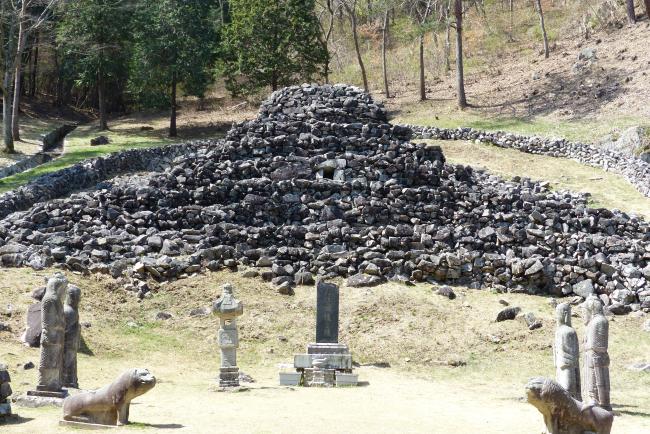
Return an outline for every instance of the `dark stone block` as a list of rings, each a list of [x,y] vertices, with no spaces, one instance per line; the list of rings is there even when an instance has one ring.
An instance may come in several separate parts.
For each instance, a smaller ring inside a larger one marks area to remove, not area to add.
[[[339,310],[339,289],[337,285],[320,281],[317,284],[317,300],[316,343],[338,343]]]

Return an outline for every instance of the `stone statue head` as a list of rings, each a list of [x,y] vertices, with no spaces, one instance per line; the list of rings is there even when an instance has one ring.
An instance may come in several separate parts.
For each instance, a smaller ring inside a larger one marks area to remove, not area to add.
[[[81,289],[74,285],[68,285],[67,291],[66,304],[70,306],[74,309],[77,310],[80,302],[81,294]]]
[[[63,302],[66,294],[66,289],[68,285],[67,277],[58,271],[54,276],[49,279],[46,286],[46,294],[51,294],[49,295],[54,296]]]
[[[569,303],[560,303],[556,308],[556,319],[558,325],[564,325],[571,326],[571,307]]]
[[[584,323],[588,324],[595,315],[603,315],[603,307],[602,303],[599,298],[594,295],[590,295],[583,304],[584,316]]]

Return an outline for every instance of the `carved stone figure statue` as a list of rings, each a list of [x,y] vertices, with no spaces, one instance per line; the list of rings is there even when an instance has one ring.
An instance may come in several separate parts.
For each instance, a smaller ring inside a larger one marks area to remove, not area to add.
[[[236,359],[236,351],[239,345],[238,333],[236,321],[236,317],[243,315],[243,303],[234,297],[232,285],[226,284],[223,288],[223,292],[222,297],[214,302],[213,307],[213,313],[219,317],[220,321],[220,328],[218,332],[218,341],[221,352],[221,363],[219,381],[220,387],[235,387],[239,386],[239,370]]]
[[[64,349],[65,324],[63,302],[68,282],[64,275],[57,272],[47,283],[46,292],[42,302],[42,323],[41,350],[37,391],[62,392],[62,377]]]
[[[610,394],[610,385],[609,370],[610,360],[608,352],[608,346],[609,324],[603,312],[603,306],[600,300],[594,296],[590,296],[583,304],[585,316],[584,320],[586,325],[584,343],[585,354],[584,379],[584,387],[583,396],[587,399],[606,409],[611,411]]]
[[[129,416],[130,404],[133,399],[151,390],[156,385],[156,378],[146,369],[130,369],[121,374],[114,382],[98,390],[67,397],[63,404],[63,420],[68,421],[106,425],[125,425],[129,423]]]
[[[532,378],[526,386],[527,401],[541,412],[549,434],[583,434],[586,430],[598,434],[610,434],[614,416],[611,412],[598,406],[584,404],[574,398],[559,384],[552,379],[540,378]]]
[[[78,309],[81,296],[81,290],[77,287],[73,285],[68,285],[66,303],[64,308],[65,326],[64,360],[63,371],[63,387],[78,388],[77,367],[77,353],[79,348],[80,338],[80,329]]]
[[[556,369],[556,381],[569,392],[574,399],[581,400],[580,373],[579,363],[580,361],[579,346],[579,342],[576,331],[571,327],[571,307],[569,303],[562,303],[557,306],[556,311],[557,326],[555,335],[554,350],[554,362]]]
[[[11,415],[11,406],[9,397],[13,394],[10,384],[11,380],[7,365],[0,364],[0,419],[4,418],[3,417]]]

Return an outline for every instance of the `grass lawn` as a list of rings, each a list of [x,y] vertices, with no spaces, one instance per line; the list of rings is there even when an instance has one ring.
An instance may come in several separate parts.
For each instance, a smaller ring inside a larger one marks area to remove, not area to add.
[[[504,116],[499,116],[476,109],[469,108],[463,111],[458,110],[453,101],[445,101],[429,100],[424,102],[416,102],[405,104],[394,113],[391,122],[447,128],[470,127],[476,129],[488,131],[504,131],[526,135],[554,138],[565,138],[572,141],[595,143],[607,135],[634,126],[650,126],[647,118],[631,116],[608,117],[604,120],[598,117],[569,120],[560,118],[553,115],[528,117]]]

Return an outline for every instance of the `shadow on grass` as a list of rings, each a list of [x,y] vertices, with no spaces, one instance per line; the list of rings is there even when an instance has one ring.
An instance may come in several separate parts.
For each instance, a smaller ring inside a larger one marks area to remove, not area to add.
[[[90,356],[94,356],[95,355],[93,351],[88,347],[87,343],[84,338],[82,334],[80,337],[79,349],[78,351],[83,354]]]
[[[33,418],[27,418],[17,415],[13,415],[9,416],[4,419],[0,418],[0,426],[7,425],[17,425],[26,423],[31,421],[35,419]]]
[[[620,415],[637,416],[645,418],[650,418],[650,413],[641,411],[629,410],[623,410],[626,409],[631,409],[638,408],[638,406],[630,405],[613,405],[613,410],[616,415]]]
[[[180,424],[153,424],[136,422],[133,422],[129,423],[128,427],[139,428],[144,428],[165,429],[179,429],[184,428],[184,425]]]

